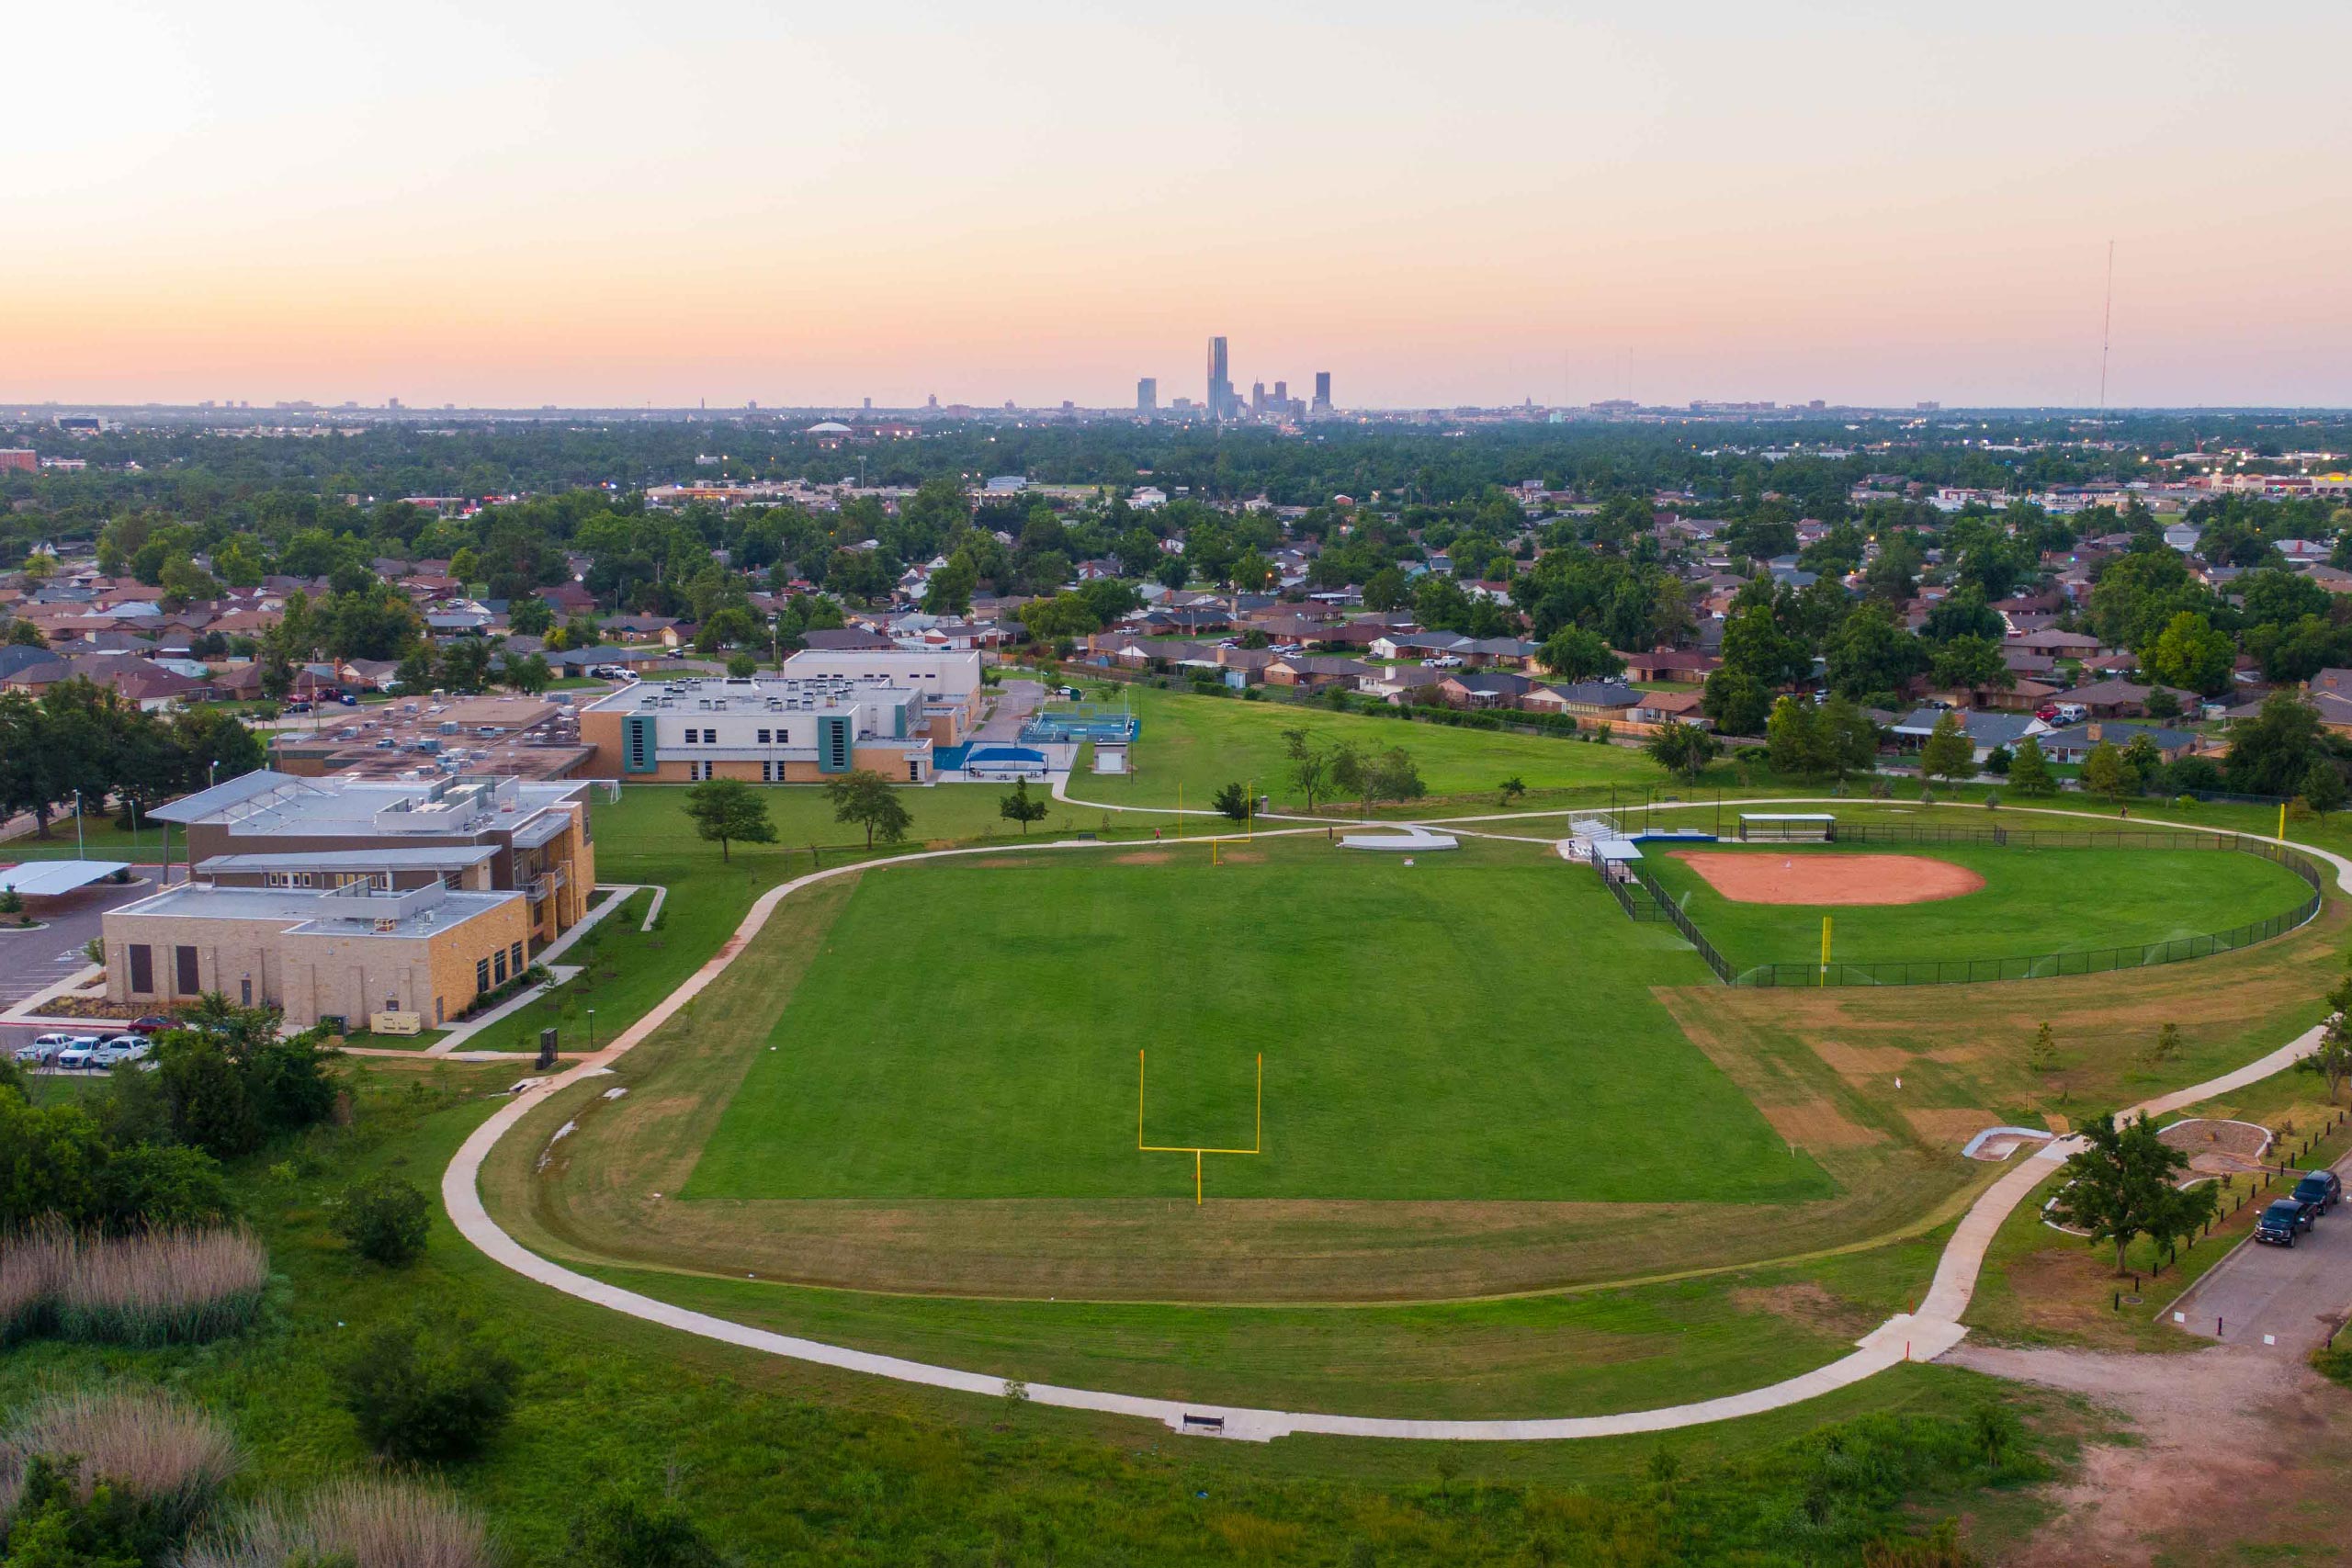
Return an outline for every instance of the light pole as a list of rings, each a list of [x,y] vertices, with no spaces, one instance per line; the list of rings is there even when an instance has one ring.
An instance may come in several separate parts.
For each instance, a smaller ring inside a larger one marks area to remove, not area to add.
[[[81,793],[78,789],[74,792],[75,809],[77,849],[77,859],[85,858],[85,840]]]
[[[586,1018],[588,1035],[588,1055],[593,1055],[594,1052],[594,1009],[586,1009]]]

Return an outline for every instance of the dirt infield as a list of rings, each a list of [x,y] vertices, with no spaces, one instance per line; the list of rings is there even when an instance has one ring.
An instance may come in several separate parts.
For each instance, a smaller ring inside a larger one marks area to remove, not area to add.
[[[1985,886],[1982,875],[1954,863],[1925,857],[1896,854],[1856,854],[1732,852],[1677,850],[1671,856],[1687,863],[1722,896],[1738,902],[1817,906],[1904,905],[1956,897],[1977,891]]]

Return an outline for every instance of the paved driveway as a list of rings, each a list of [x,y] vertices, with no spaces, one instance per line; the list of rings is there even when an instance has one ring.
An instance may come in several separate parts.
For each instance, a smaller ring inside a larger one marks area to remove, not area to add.
[[[999,687],[993,712],[989,719],[968,738],[978,742],[1012,743],[1017,741],[1025,721],[1044,704],[1045,690],[1041,682],[1032,680],[1007,680]]]
[[[2340,1204],[2291,1248],[2246,1243],[2204,1277],[2185,1300],[2171,1309],[2186,1315],[2180,1327],[2201,1337],[2300,1356],[2320,1344],[2352,1308],[2352,1204]],[[2335,1168],[2352,1182],[2352,1155]],[[2266,1334],[2276,1343],[2265,1346]]]

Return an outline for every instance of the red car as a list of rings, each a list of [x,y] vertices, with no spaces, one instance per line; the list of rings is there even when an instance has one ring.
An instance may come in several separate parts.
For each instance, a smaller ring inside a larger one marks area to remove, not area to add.
[[[166,1015],[147,1015],[133,1021],[125,1026],[128,1032],[146,1035],[177,1027],[177,1021]]]

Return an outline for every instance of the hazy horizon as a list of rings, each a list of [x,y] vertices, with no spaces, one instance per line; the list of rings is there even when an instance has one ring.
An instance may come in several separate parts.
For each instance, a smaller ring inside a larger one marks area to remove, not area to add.
[[[2098,400],[2108,243],[2116,243],[2109,408],[2317,407],[2352,404],[2352,221],[2335,197],[2352,107],[2281,69],[2352,45],[2352,10],[2297,3],[2236,17],[2182,6],[1981,6],[1964,17],[1894,16],[1864,6],[1697,6],[1638,17],[1487,2],[1450,7],[1033,5],[1001,14],[915,3],[885,15],[721,1],[691,13],[521,0],[493,15],[440,2],[369,14],[244,0],[198,12],[146,0],[104,0],[18,18],[17,58],[66,62],[102,47],[103,71],[20,71],[0,109],[16,159],[17,240],[0,259],[0,375],[15,396],[67,402],[338,401],[481,408],[919,404],[1131,406],[1137,377],[1157,377],[1161,402],[1202,396],[1205,338],[1228,336],[1236,385],[1283,380],[1301,398],[1326,369],[1343,408],[1709,400],[2090,408]]]

